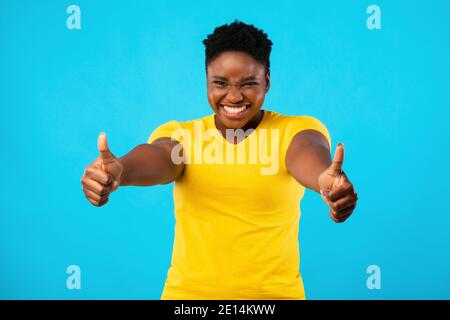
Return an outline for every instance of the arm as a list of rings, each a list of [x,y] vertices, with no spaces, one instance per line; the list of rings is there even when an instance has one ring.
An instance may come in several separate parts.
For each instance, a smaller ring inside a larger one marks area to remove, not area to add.
[[[175,180],[182,174],[184,167],[183,161],[179,164],[175,164],[171,159],[172,149],[179,143],[168,138],[160,138],[156,140],[151,144],[142,144],[137,146],[127,154],[120,158],[116,158],[109,148],[105,134],[101,134],[98,138],[98,149],[100,154],[91,164],[87,166],[81,179],[82,189],[88,201],[97,206],[102,206],[108,202],[110,194],[116,190],[120,186],[132,185],[139,186],[146,186],[169,183]],[[180,150],[181,155],[182,157],[182,150]]]
[[[288,172],[301,184],[306,187],[319,193],[320,191],[318,180],[319,175],[331,165],[330,147],[325,136],[318,131],[314,130],[305,130],[296,134],[292,140],[288,148],[285,161]]]
[[[120,180],[120,186],[132,185],[137,186],[149,186],[159,184],[167,184],[177,179],[182,174],[184,167],[184,163],[176,164],[171,159],[172,148],[179,143],[168,138],[159,138],[151,144],[142,144],[137,146],[127,154],[119,159],[124,168]]]
[[[342,166],[344,157],[344,149],[342,144],[338,144],[333,161],[331,159],[329,146],[325,137],[320,132],[313,130],[306,130],[300,132],[295,135],[290,144],[286,156],[286,166],[288,171],[299,183],[308,188],[320,193],[323,200],[330,208],[330,217],[336,222],[344,222],[353,212],[356,206],[357,199],[357,195],[352,184],[342,170]]]

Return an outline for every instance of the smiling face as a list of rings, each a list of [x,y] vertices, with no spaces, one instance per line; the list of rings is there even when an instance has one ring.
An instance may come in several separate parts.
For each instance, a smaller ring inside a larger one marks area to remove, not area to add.
[[[244,128],[250,121],[260,118],[260,110],[264,102],[265,96],[269,89],[270,85],[270,74],[265,69],[264,65],[245,52],[228,51],[222,53],[207,65],[207,90],[209,103],[216,115],[216,122],[224,129],[233,129]]]

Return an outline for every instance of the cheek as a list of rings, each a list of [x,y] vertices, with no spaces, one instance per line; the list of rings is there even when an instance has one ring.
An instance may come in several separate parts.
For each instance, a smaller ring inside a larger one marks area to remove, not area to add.
[[[218,101],[218,97],[217,96],[214,92],[210,91],[209,90],[207,94],[208,100],[209,102],[212,107],[216,107],[214,106],[216,105]]]
[[[208,92],[208,99],[211,103],[212,102],[215,100],[215,96],[212,92]]]
[[[265,95],[265,91],[258,91],[260,92],[256,92],[250,96],[249,97],[253,102],[257,103],[263,101],[264,101]]]

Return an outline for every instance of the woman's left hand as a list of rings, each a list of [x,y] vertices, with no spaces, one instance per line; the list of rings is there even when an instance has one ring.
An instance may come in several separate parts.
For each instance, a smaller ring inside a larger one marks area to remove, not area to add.
[[[338,144],[335,153],[333,161],[329,168],[320,174],[318,180],[321,196],[323,200],[330,208],[330,217],[336,222],[344,222],[354,211],[358,199],[357,194],[354,189],[353,185],[342,170],[342,166],[344,158],[344,148],[343,144]]]

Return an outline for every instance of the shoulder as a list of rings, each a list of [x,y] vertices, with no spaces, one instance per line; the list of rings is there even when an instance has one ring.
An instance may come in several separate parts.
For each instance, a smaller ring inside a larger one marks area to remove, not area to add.
[[[304,128],[308,129],[321,128],[321,129],[326,128],[324,124],[317,118],[312,116],[306,115],[285,115],[277,112],[271,111],[266,110],[267,114],[268,122],[271,126],[276,126],[282,129],[300,129]]]
[[[179,141],[184,135],[193,133],[195,126],[206,127],[209,122],[213,119],[213,115],[209,115],[201,118],[190,120],[185,121],[173,120],[168,121],[158,126],[151,134],[147,142],[147,143],[151,143],[157,139],[164,137],[173,138]]]
[[[313,116],[307,115],[286,115],[282,114],[272,111],[268,111],[268,120],[269,126],[273,128],[277,128],[281,130],[283,135],[283,139],[286,144],[289,145],[295,135],[303,131],[308,130],[314,130],[320,132],[328,141],[331,146],[331,138],[328,130],[324,123],[317,118]]]

